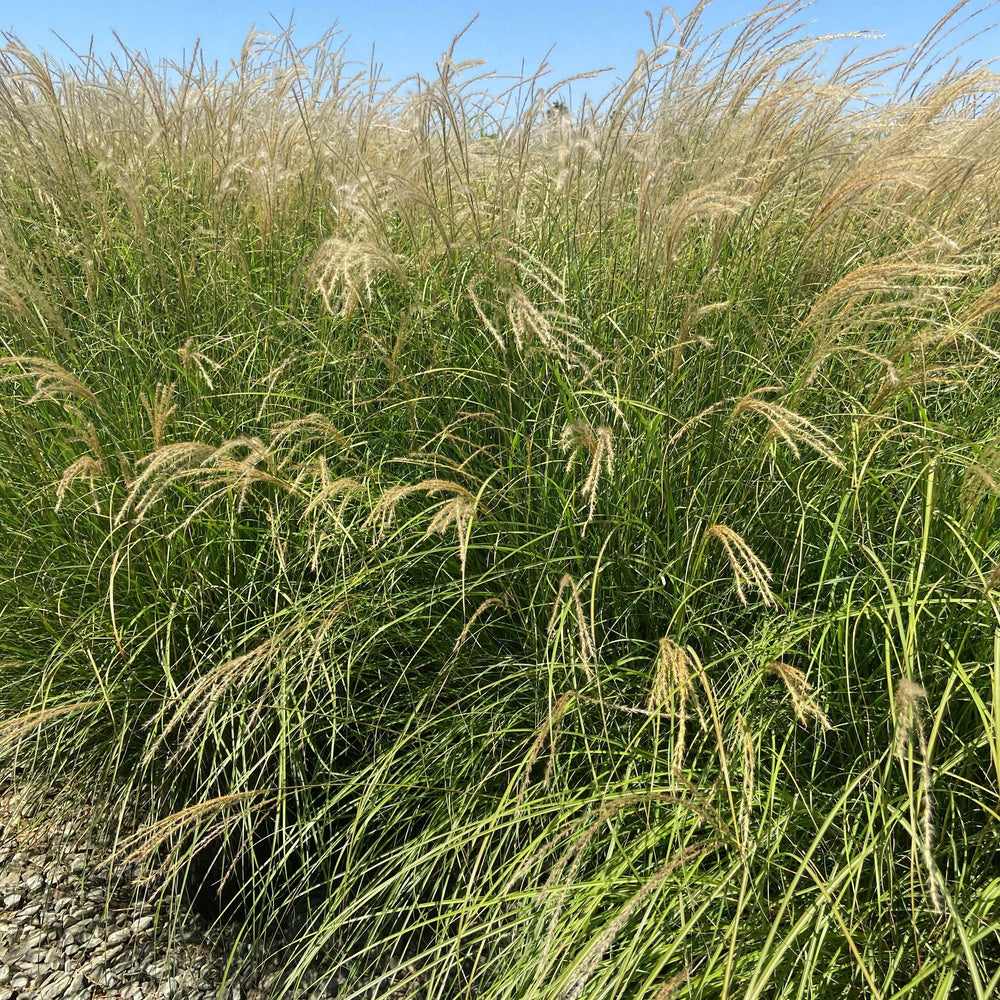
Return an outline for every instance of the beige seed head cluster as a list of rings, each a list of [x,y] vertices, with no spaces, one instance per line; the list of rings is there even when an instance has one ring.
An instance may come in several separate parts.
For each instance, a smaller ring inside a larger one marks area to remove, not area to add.
[[[177,406],[172,401],[175,385],[171,384],[167,385],[158,384],[154,392],[151,396],[144,391],[140,393],[139,399],[149,419],[154,449],[162,447],[165,429],[172,415],[176,412]]]
[[[475,498],[470,498],[471,494],[453,496],[440,507],[426,530],[426,534],[444,535],[453,524],[458,538],[459,555],[461,570],[465,574],[470,528],[476,509]]]
[[[200,826],[208,819],[216,820],[210,827],[201,830],[201,840],[208,842],[222,834],[232,825],[241,819],[241,813],[232,811],[232,807],[239,806],[244,809],[255,801],[261,809],[269,803],[263,800],[264,791],[255,791],[233,793],[197,802],[162,819],[139,828],[136,832],[120,841],[103,864],[108,867],[118,867],[149,859],[183,835]],[[169,865],[169,856],[161,866],[145,875],[144,881],[154,882],[165,874]]]
[[[714,849],[715,842],[699,842],[681,849],[651,878],[640,887],[584,950],[574,965],[572,977],[559,995],[559,1000],[577,1000],[584,992],[594,972],[632,914],[668,878],[681,867]]]
[[[374,506],[368,521],[368,526],[377,526],[383,532],[389,528],[393,521],[398,504],[404,499],[417,493],[422,493],[431,496],[441,493],[450,494],[462,498],[471,503],[475,503],[475,496],[464,487],[451,481],[437,478],[430,478],[414,484],[393,486],[385,490]]]
[[[70,715],[84,712],[90,709],[103,707],[101,701],[86,701],[62,705],[57,707],[40,709],[7,719],[0,724],[0,749],[6,749],[17,746],[26,734],[33,733],[45,727],[48,722]]]
[[[923,719],[922,706],[927,697],[925,689],[919,684],[903,676],[897,683],[894,699],[896,734],[895,752],[901,764],[905,766],[905,756],[908,749],[912,751],[916,734],[916,747],[919,759],[919,784],[920,802],[919,825],[914,827],[915,846],[924,866],[928,898],[934,913],[944,912],[944,881],[933,855],[933,846],[935,837],[933,780],[930,763],[930,752]]]
[[[799,458],[801,454],[799,445],[804,444],[816,451],[833,464],[843,468],[843,464],[835,452],[837,445],[832,437],[806,418],[776,403],[768,401],[753,395],[739,399],[731,418],[735,420],[745,413],[755,413],[764,417],[770,425],[769,435],[780,438],[792,452],[795,457]]]
[[[397,256],[385,248],[369,240],[334,237],[325,241],[317,251],[310,268],[309,275],[328,310],[347,319],[362,301],[372,302],[374,281],[383,274],[393,273],[401,277],[402,271]]]
[[[104,478],[105,474],[104,463],[99,459],[91,455],[81,455],[65,469],[56,488],[56,503],[54,509],[57,513],[62,506],[67,493],[74,482],[82,479],[87,480],[91,497],[91,502],[95,512],[101,512],[96,487],[97,481]]]
[[[278,423],[271,430],[270,438],[272,451],[282,448],[292,439],[298,439],[300,448],[315,441],[325,443],[331,440],[345,450],[351,450],[350,442],[328,416],[320,412],[313,412],[305,416]]]
[[[203,491],[203,498],[189,514],[181,527],[186,525],[212,502],[228,494],[235,494],[238,508],[243,507],[254,484],[265,483],[289,490],[290,485],[275,475],[273,457],[267,445],[257,436],[244,436],[226,441],[216,447],[194,440],[162,445],[139,460],[143,470],[132,482],[116,516],[116,524],[120,524],[131,514],[139,522],[156,502],[162,498],[170,485],[184,481],[192,483]]]
[[[592,625],[585,612],[578,585],[570,574],[564,574],[560,580],[552,611],[547,628],[547,633],[550,639],[556,635],[557,629],[567,614],[571,613],[575,619],[577,631],[579,656],[589,680],[594,680],[593,668],[597,662],[597,651]],[[564,603],[563,594],[569,592],[568,600]]]
[[[701,712],[687,651],[669,637],[662,637],[659,641],[659,646],[654,676],[647,700],[647,710],[651,712],[663,711],[676,721],[677,730],[672,765],[674,772],[682,771],[686,740],[686,729],[690,706],[694,705],[700,718]]]
[[[334,512],[335,516],[342,517],[347,504],[351,498],[365,492],[366,488],[362,482],[350,477],[340,477],[334,480],[330,480],[325,461],[320,460],[319,464],[321,475],[320,479],[321,487],[307,505],[302,514],[303,519],[313,514],[321,508],[325,508],[329,512]],[[330,502],[339,498],[339,502],[335,512],[330,506]]]
[[[27,401],[29,405],[48,400],[54,400],[62,403],[68,409],[74,409],[62,398],[78,399],[100,408],[97,398],[82,380],[57,362],[43,357],[23,356],[0,357],[0,367],[16,366],[21,370],[3,374],[0,378],[0,382],[9,381],[24,377],[35,381],[34,393]]]
[[[509,612],[509,601],[505,598],[491,597],[482,601],[464,625],[453,648],[453,652],[459,651],[469,638],[473,625],[490,609],[496,607]]]
[[[766,606],[775,606],[777,602],[770,587],[772,576],[770,570],[736,531],[722,524],[715,524],[706,531],[706,537],[718,539],[726,554],[733,573],[738,597],[743,604],[747,604],[746,587],[750,585],[757,589]]]
[[[426,531],[426,535],[437,534],[443,535],[454,524],[458,538],[458,554],[463,574],[465,570],[472,523],[477,513],[478,502],[477,497],[464,487],[451,481],[437,478],[431,478],[415,484],[391,487],[384,492],[375,505],[367,522],[368,526],[378,526],[380,537],[384,535],[392,523],[398,504],[407,497],[417,493],[433,496],[442,493],[451,495],[435,514]]]
[[[543,310],[535,306],[522,287],[516,284],[508,290],[507,315],[517,348],[524,354],[536,349],[558,358],[569,366],[579,367],[589,372],[593,364],[601,360],[600,353],[582,337],[571,330],[574,320],[570,314],[557,310]]]
[[[549,759],[546,766],[542,782],[543,787],[549,787],[553,772],[559,728],[563,718],[575,699],[575,692],[568,691],[563,693],[550,709],[545,720],[537,731],[525,761],[522,781],[521,796],[525,794],[535,765],[546,745],[549,744]]]
[[[210,445],[192,440],[163,445],[139,460],[142,471],[134,479],[129,490],[116,515],[116,524],[122,523],[131,512],[139,522],[148,510],[163,494],[170,482],[210,457],[216,450]]]
[[[789,695],[794,713],[798,721],[804,726],[808,726],[810,721],[815,720],[823,730],[830,730],[832,726],[827,716],[816,701],[812,686],[807,680],[803,671],[781,660],[775,660],[768,665],[767,671],[776,675],[781,679]]]
[[[741,847],[744,855],[750,851],[753,840],[751,821],[756,785],[756,752],[753,733],[749,724],[743,715],[739,712],[738,717],[741,739],[743,763],[743,786],[738,821]]]
[[[266,482],[278,485],[284,485],[272,475],[273,463],[269,447],[257,436],[244,436],[224,442],[203,462],[201,470],[192,470],[187,474],[205,488],[215,489],[219,494],[236,491],[238,509],[242,508],[246,502],[251,488],[255,483]]]
[[[194,346],[194,338],[188,338],[185,342],[176,352],[183,370],[189,375],[196,371],[203,380],[210,390],[215,388],[212,373],[221,370],[222,365]]]
[[[87,480],[91,498],[91,502],[95,512],[101,512],[97,491],[97,481],[105,479],[107,475],[106,462],[95,425],[88,420],[77,439],[87,447],[89,453],[82,454],[65,469],[56,488],[56,498],[55,511],[59,511],[70,487],[78,480]]]
[[[563,451],[570,453],[565,468],[568,473],[578,461],[588,461],[588,472],[580,492],[588,505],[588,514],[582,529],[584,535],[595,514],[598,491],[602,473],[610,477],[613,471],[614,453],[614,439],[612,429],[607,426],[593,427],[585,421],[577,421],[565,427],[560,437],[559,444]]]
[[[961,501],[964,512],[971,512],[988,492],[1000,496],[1000,440],[993,439],[979,453],[974,460],[970,460],[966,463],[962,482]]]
[[[894,702],[894,711],[896,726],[896,737],[895,752],[902,764],[906,749],[911,743],[914,726],[922,733],[922,718],[920,708],[921,703],[926,697],[926,691],[922,686],[904,676],[897,683]]]

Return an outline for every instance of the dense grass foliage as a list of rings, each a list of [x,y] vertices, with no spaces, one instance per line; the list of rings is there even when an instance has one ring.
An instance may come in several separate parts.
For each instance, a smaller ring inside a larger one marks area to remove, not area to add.
[[[347,962],[346,997],[364,977],[395,977],[420,998],[987,998],[1000,985],[1000,330],[1000,114],[993,75],[934,67],[934,38],[907,67],[865,58],[829,69],[793,1],[705,37],[698,18],[654,24],[653,47],[603,103],[565,115],[538,79],[491,98],[473,67],[443,56],[437,77],[403,93],[350,74],[332,40],[298,51],[286,37],[252,39],[228,76],[198,65],[155,70],[137,56],[59,66],[9,42],[0,59],[0,759],[24,777],[89,795],[122,830],[118,857],[136,857],[286,964],[288,992],[311,961]]]

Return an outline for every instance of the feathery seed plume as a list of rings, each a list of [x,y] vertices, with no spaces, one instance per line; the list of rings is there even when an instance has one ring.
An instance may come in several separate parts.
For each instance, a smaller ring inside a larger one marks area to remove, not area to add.
[[[172,383],[168,385],[158,384],[151,397],[143,390],[140,394],[139,399],[149,418],[154,449],[161,447],[166,426],[171,416],[176,412],[177,406],[171,401],[176,385]]]
[[[593,667],[597,661],[597,651],[591,623],[587,620],[577,583],[568,572],[561,577],[546,632],[551,639],[556,633],[557,627],[571,609],[576,621],[580,658],[588,679],[593,680]],[[566,590],[571,595],[567,604],[563,605],[563,595]]]
[[[916,826],[914,830],[915,846],[925,868],[928,899],[934,912],[941,914],[944,910],[944,881],[933,855],[933,847],[935,835],[933,785],[929,751],[922,713],[922,704],[927,698],[926,691],[921,685],[906,677],[901,677],[895,689],[894,710],[897,734],[895,751],[901,765],[905,765],[904,754],[907,748],[913,749],[913,736],[916,732],[920,776],[919,787],[921,806],[919,821],[920,836],[918,840]]]
[[[686,650],[667,636],[659,639],[659,648],[653,682],[647,700],[647,711],[663,711],[678,723],[672,769],[678,773],[682,770],[686,739],[686,728],[689,702],[694,704],[700,716],[701,712]]]
[[[759,593],[766,606],[775,606],[777,602],[770,587],[771,573],[769,569],[737,532],[723,524],[714,524],[706,532],[706,538],[716,538],[723,547],[732,570],[738,597],[743,604],[748,603],[745,591],[746,585],[752,585]]]
[[[612,475],[614,456],[614,440],[611,428],[603,425],[595,428],[585,421],[577,421],[565,427],[560,437],[559,443],[564,452],[569,451],[569,456],[565,468],[568,473],[583,455],[589,456],[589,467],[581,492],[588,505],[588,515],[580,533],[584,535],[595,514],[598,490],[602,473]]]
[[[775,660],[768,665],[767,671],[777,675],[783,683],[789,695],[794,713],[798,721],[804,726],[808,726],[810,720],[815,719],[823,730],[833,729],[830,721],[817,702],[812,692],[812,685],[807,681],[803,671],[781,660]]]

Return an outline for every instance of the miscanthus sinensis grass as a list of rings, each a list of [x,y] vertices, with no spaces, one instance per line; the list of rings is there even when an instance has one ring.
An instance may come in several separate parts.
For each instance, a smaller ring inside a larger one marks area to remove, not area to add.
[[[449,50],[434,77],[394,91],[345,64],[334,35],[301,49],[287,35],[251,37],[229,74],[199,63],[159,70],[131,54],[59,64],[10,41],[0,53],[0,761],[29,784],[88,790],[100,819],[122,830],[117,856],[145,860],[150,879],[188,885],[191,898],[284,965],[280,993],[292,996],[311,961],[344,962],[347,995],[374,980],[426,998],[991,997],[1000,985],[1000,588],[1000,470],[997,78],[940,61],[972,8],[961,3],[908,63],[857,54],[835,64],[803,29],[804,5],[788,1],[712,35],[699,16],[651,18],[651,47],[604,100],[561,112],[561,90],[534,76],[505,92]]]

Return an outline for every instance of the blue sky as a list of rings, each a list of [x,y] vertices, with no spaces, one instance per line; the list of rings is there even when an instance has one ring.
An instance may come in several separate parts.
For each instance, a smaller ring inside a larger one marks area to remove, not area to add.
[[[552,45],[557,46],[550,60],[554,74],[548,80],[607,65],[617,67],[597,83],[574,84],[574,92],[600,93],[633,67],[637,50],[649,47],[648,0],[563,1],[559,0],[481,0],[416,3],[299,0],[294,6],[277,0],[41,0],[37,2],[0,4],[0,30],[10,31],[35,51],[44,49],[63,59],[70,54],[52,32],[56,32],[77,49],[87,49],[92,35],[96,53],[106,54],[114,48],[113,29],[130,47],[144,51],[155,61],[164,57],[177,60],[199,39],[208,58],[225,66],[237,55],[250,27],[268,30],[293,18],[299,43],[313,42],[336,21],[346,37],[348,56],[367,63],[374,43],[376,60],[396,80],[417,72],[427,77],[454,35],[478,12],[480,16],[455,51],[459,58],[484,58],[490,68],[506,74],[535,69]],[[884,40],[860,42],[864,51],[874,53],[888,47],[913,46],[950,6],[953,0],[817,0],[802,16],[815,34],[869,30],[885,36]],[[757,10],[765,0],[717,0],[709,6],[705,22],[717,27]],[[1000,56],[1000,27],[968,45],[967,57],[988,60]],[[979,16],[974,23],[985,26],[1000,18],[1000,6]],[[673,0],[676,11],[685,13],[694,0]],[[982,7],[988,0],[973,0],[968,11]]]

